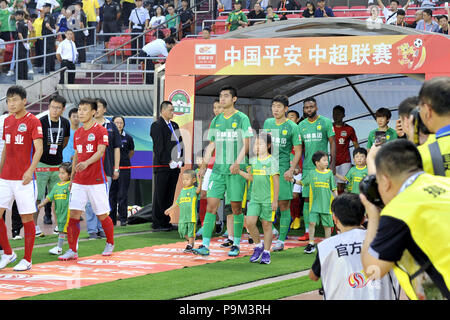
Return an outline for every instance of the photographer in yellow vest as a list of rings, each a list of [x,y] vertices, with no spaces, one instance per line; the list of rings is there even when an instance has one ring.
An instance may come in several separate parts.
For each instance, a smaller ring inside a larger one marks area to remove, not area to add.
[[[419,101],[420,117],[423,123],[431,133],[435,133],[435,141],[429,139],[426,144],[418,148],[422,157],[424,171],[436,175],[450,177],[450,77],[436,77],[424,83],[419,93]]]
[[[369,168],[369,173],[376,171],[376,175],[368,176],[360,183],[361,199],[366,209],[368,224],[366,235],[361,254],[361,258],[365,274],[373,279],[380,279],[393,268],[401,286],[410,299],[450,299],[450,235],[448,231],[450,224],[450,178],[434,176],[423,171],[422,158],[414,143],[405,139],[399,139],[387,143],[378,148],[374,163],[375,168]],[[373,205],[378,202],[379,206]]]

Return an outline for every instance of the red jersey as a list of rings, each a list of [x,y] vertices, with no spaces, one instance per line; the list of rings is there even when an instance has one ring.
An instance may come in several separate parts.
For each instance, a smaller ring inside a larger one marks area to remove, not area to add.
[[[23,175],[30,167],[35,150],[33,142],[34,140],[43,138],[42,126],[40,120],[36,118],[33,114],[29,113],[17,120],[14,115],[11,115],[5,119],[4,123],[2,139],[5,141],[5,148],[6,156],[5,161],[0,178],[7,180],[22,180]]]
[[[346,124],[342,125],[344,126],[338,127],[334,125],[333,126],[335,132],[336,152],[336,166],[346,163],[351,163],[351,159],[350,155],[349,148],[350,141],[358,141],[355,133],[354,128]]]
[[[82,127],[76,130],[74,137],[74,149],[77,153],[78,163],[86,161],[96,153],[99,145],[103,145],[108,146],[108,134],[107,129],[97,123],[96,123],[88,130],[86,130]],[[73,182],[82,185],[92,185],[106,183],[106,177],[103,164],[105,155],[96,162],[90,165],[82,171],[76,173]]]

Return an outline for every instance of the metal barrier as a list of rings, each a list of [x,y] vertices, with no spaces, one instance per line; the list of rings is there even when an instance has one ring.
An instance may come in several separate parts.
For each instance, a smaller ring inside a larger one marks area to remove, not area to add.
[[[62,32],[59,33],[51,34],[38,37],[34,37],[20,40],[16,40],[5,42],[4,43],[5,46],[9,44],[14,44],[14,48],[13,59],[6,62],[0,63],[0,66],[7,65],[14,63],[15,65],[15,80],[17,83],[18,77],[18,66],[19,62],[23,62],[32,59],[44,58],[44,66],[43,64],[44,73],[45,75],[46,63],[46,57],[51,56],[56,56],[56,51],[48,54],[46,54],[47,45],[47,41],[45,39],[51,37],[55,37],[55,43],[57,36],[65,34]],[[27,43],[31,40],[38,40],[40,39],[44,39],[44,47],[43,50],[44,54],[37,56],[29,57],[21,59],[18,59],[18,43]],[[95,49],[96,43],[96,27],[87,27],[89,28],[79,29],[75,32],[82,32],[82,31],[94,29],[94,44],[78,48],[76,49],[85,49],[94,46]]]
[[[106,71],[102,69],[96,69],[94,70],[65,70],[64,77],[64,82],[67,83],[69,73],[89,73],[90,75],[90,84],[94,84],[94,80],[98,77],[93,77],[94,72],[95,73],[102,73],[100,74],[111,73],[118,74],[119,76],[119,84],[124,84],[122,80],[123,79],[122,74],[127,74],[127,82],[126,84],[129,84],[129,74],[132,73],[137,73],[141,74],[154,73],[154,71],[152,70],[110,70]],[[145,58],[140,58],[139,56],[139,59],[147,59]],[[117,79],[116,76],[115,79]]]

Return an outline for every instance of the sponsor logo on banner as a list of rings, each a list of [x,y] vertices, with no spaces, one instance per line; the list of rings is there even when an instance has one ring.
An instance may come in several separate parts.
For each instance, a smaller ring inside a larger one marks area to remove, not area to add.
[[[195,47],[195,68],[198,69],[215,69],[216,67],[217,59],[217,55],[216,44],[196,44]]]
[[[174,112],[176,115],[180,115],[189,114],[191,111],[191,107],[189,94],[185,91],[180,89],[174,91],[169,95],[169,99],[168,99],[172,104],[174,108]]]
[[[404,65],[411,69],[415,70],[421,67],[424,63],[426,59],[426,49],[421,38],[416,38],[413,43],[409,42],[402,43],[398,48],[398,54],[400,58],[398,61],[400,65]]]

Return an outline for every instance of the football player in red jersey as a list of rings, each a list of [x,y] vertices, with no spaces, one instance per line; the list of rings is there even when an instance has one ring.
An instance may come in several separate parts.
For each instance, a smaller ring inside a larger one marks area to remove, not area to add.
[[[34,172],[43,152],[43,138],[41,122],[33,115],[26,110],[26,90],[20,86],[11,86],[7,91],[7,105],[11,115],[5,119],[2,139],[6,142],[2,153],[0,165],[0,244],[4,251],[0,261],[0,270],[15,261],[17,256],[11,248],[7,236],[6,224],[2,217],[6,209],[10,210],[15,199],[24,228],[25,238],[25,248],[24,258],[14,267],[14,271],[25,271],[31,269],[32,263],[32,254],[35,238],[35,227],[33,216],[36,212],[37,186]]]
[[[78,258],[77,247],[78,238],[80,231],[80,218],[82,213],[85,209],[87,202],[91,203],[94,212],[101,222],[106,236],[106,247],[102,254],[108,256],[112,254],[114,247],[114,227],[111,219],[109,215],[110,210],[107,183],[103,165],[105,151],[108,144],[108,133],[106,129],[95,121],[94,117],[97,110],[97,102],[93,99],[85,98],[80,100],[78,108],[78,117],[83,126],[76,131],[74,135],[74,146],[75,154],[73,160],[72,182],[69,206],[70,212],[70,217],[68,225],[67,234],[69,249],[62,255],[57,258],[60,260],[74,260]]]

